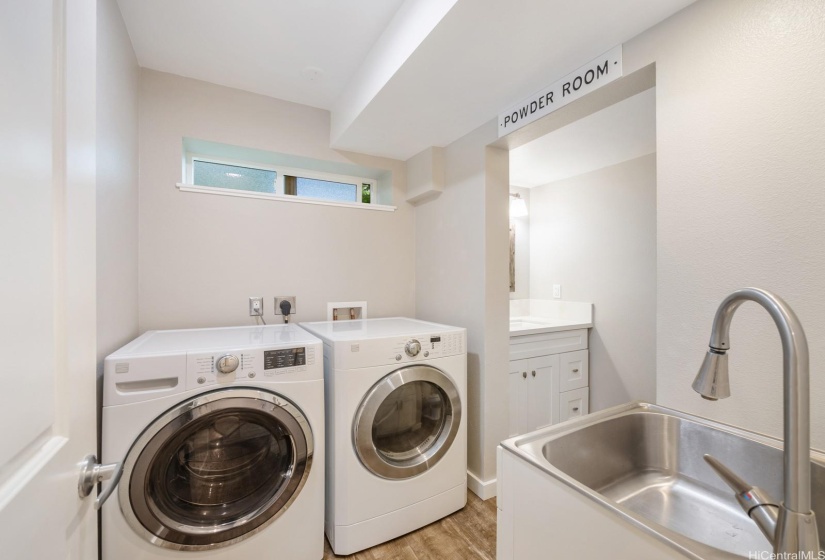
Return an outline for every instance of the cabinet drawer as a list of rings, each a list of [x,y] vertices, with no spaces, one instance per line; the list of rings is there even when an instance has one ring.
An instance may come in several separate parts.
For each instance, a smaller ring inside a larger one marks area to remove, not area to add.
[[[563,422],[569,419],[588,414],[589,410],[589,388],[585,387],[580,389],[560,393],[560,417],[559,421]]]
[[[560,379],[559,390],[562,392],[580,389],[589,385],[589,354],[588,350],[582,350],[578,351],[560,354]]]
[[[578,330],[562,331],[519,336],[511,336],[509,348],[510,354],[509,359],[514,360],[581,350],[588,348],[588,329],[576,329]]]

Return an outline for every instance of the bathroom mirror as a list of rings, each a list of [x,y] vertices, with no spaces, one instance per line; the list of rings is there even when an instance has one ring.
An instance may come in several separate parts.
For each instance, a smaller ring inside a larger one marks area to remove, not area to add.
[[[511,293],[515,292],[515,229],[513,224],[511,222],[509,229],[509,279],[510,291]]]

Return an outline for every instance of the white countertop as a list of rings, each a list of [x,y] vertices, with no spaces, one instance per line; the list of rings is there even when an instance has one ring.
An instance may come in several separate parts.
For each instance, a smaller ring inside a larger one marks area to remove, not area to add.
[[[587,328],[593,328],[592,303],[540,300],[512,300],[511,304],[510,327],[510,337]]]
[[[588,328],[593,326],[593,322],[579,322],[567,320],[555,320],[533,317],[514,317],[510,319],[510,336],[519,336],[533,334]]]

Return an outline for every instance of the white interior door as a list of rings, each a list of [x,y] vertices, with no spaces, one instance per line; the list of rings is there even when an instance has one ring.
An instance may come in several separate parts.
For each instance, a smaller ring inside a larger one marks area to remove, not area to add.
[[[96,6],[94,0],[1,0],[0,5],[0,167],[0,251],[3,267],[0,283],[0,346],[2,354],[0,401],[0,557],[11,560],[94,559],[97,554],[96,516],[90,499],[82,500],[77,495],[78,463],[96,448],[95,333],[95,84]]]

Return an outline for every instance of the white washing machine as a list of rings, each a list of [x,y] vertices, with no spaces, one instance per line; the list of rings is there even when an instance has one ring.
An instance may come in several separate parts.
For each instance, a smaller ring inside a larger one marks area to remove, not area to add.
[[[426,525],[462,508],[466,503],[467,440],[466,383],[466,333],[464,329],[403,318],[304,323],[300,326],[324,340],[324,366],[327,413],[327,474],[325,531],[336,554],[350,554],[389,540]]]
[[[201,558],[224,560],[247,558],[283,558],[293,560],[320,560],[323,556],[324,468],[324,403],[321,341],[295,325],[148,332],[105,359],[102,423],[102,458],[104,463],[122,462],[122,476],[112,496],[102,507],[102,560],[125,560]]]

